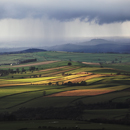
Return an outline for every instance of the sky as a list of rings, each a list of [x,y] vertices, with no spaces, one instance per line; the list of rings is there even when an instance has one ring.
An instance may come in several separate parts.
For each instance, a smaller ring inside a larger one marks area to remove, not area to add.
[[[37,46],[35,45],[44,46],[51,45],[60,43],[67,42],[67,39],[76,39],[74,40],[87,38],[108,37],[130,37],[130,0],[0,0],[0,47],[6,47],[11,46],[9,47],[24,46]]]

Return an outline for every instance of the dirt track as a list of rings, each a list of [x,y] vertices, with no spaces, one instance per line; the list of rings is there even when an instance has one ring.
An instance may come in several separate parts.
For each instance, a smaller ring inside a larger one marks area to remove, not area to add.
[[[44,61],[46,62],[41,62],[29,64],[21,65],[17,65],[4,67],[0,67],[1,68],[8,68],[19,67],[23,67],[32,66],[39,65],[48,64],[56,62],[59,62],[57,61]]]
[[[83,64],[94,65],[101,65],[99,63],[95,63],[89,62],[82,62]]]

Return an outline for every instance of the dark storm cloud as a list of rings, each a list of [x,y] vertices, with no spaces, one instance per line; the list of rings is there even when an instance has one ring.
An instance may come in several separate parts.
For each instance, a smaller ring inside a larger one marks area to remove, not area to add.
[[[100,24],[118,22],[123,22],[129,20],[130,20],[130,0],[47,0],[49,1],[43,0],[39,0],[41,2],[36,2],[37,0],[31,0],[30,4],[28,1],[27,3],[23,0],[24,2],[21,1],[19,2],[14,1],[10,2],[7,0],[8,1],[2,3],[0,0],[0,19],[8,18],[12,18],[19,19],[29,17],[38,18],[47,17],[51,19],[56,19],[60,21],[69,21],[78,18],[82,21],[83,20],[89,22],[93,21],[94,20],[98,23]]]

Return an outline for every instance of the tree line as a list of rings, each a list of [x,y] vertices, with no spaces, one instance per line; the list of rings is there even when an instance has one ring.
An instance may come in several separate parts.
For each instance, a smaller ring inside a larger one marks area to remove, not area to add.
[[[43,107],[37,108],[27,108],[23,107],[18,109],[18,110],[11,113],[1,113],[0,116],[0,121],[7,121],[24,120],[38,120],[55,119],[59,119],[72,120],[76,120],[92,122],[97,123],[102,123],[117,124],[130,125],[130,117],[129,112],[121,118],[119,119],[109,119],[105,117],[101,118],[93,118],[89,120],[84,119],[82,115],[84,114],[84,111],[88,109],[88,110],[95,109],[93,110],[102,109],[122,109],[126,108],[129,109],[129,106],[121,103],[114,103],[108,102],[108,104],[106,103],[87,104],[82,103],[82,101],[80,101],[78,102],[72,106],[61,107],[57,107],[41,108]],[[125,107],[122,107],[123,106]]]
[[[6,76],[6,75],[20,73],[21,71],[21,73],[25,72],[26,74],[27,68],[26,70],[23,66],[23,68],[19,69],[21,68],[11,69],[10,68],[6,70],[0,69],[0,76]],[[34,66],[30,66],[28,70],[34,72],[32,71],[38,70],[38,68]]]
[[[37,61],[36,57],[35,59],[28,59],[21,61],[18,62],[21,64],[30,62],[34,62]]]

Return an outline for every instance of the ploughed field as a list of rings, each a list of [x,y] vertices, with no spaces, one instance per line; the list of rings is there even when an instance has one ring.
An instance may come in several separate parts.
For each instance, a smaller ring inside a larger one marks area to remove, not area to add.
[[[97,118],[102,124],[103,120],[107,122],[116,121],[118,122],[127,118],[129,122],[129,118],[130,110],[129,112],[130,94],[130,72],[124,69],[125,63],[121,64],[117,63],[113,64],[101,64],[94,62],[82,62],[84,63],[68,60],[70,61],[60,61],[58,58],[57,61],[55,55],[55,61],[45,62],[40,62],[14,66],[1,66],[0,70],[1,69],[7,70],[11,69],[15,72],[10,72],[6,75],[0,75],[0,113],[4,113],[7,112],[12,113],[19,119],[29,119],[33,120],[38,119],[65,119],[88,120],[97,123]],[[128,66],[129,62],[126,63],[127,69],[129,68]],[[60,110],[61,115],[57,114]],[[22,115],[19,114],[25,112],[23,113],[27,113]],[[27,112],[33,113],[32,115]],[[38,56],[41,56],[40,52]],[[71,62],[71,65],[67,64]],[[66,115],[70,112],[71,114]],[[43,111],[45,112],[41,111],[41,107]],[[56,51],[57,57],[58,55]],[[62,113],[66,113],[65,115]]]

